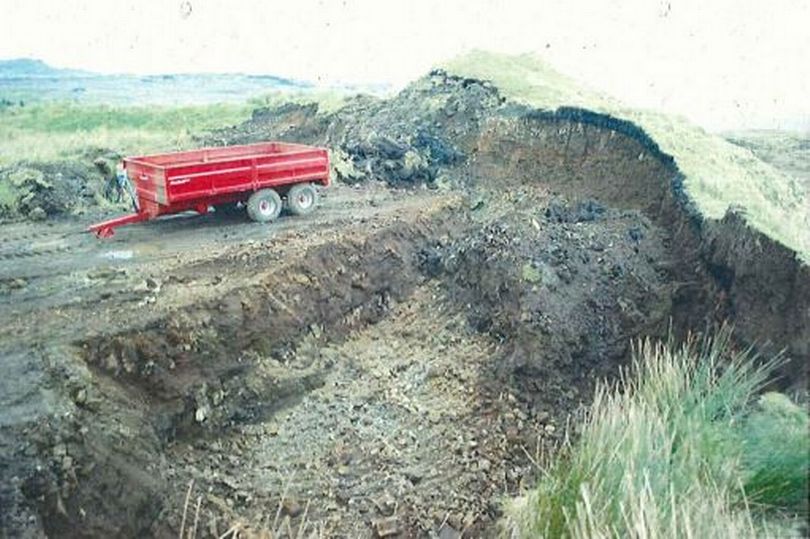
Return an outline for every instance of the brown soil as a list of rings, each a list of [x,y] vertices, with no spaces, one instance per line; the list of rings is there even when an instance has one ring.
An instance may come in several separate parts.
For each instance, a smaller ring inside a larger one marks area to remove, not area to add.
[[[499,500],[534,482],[538,456],[556,445],[573,415],[589,402],[596,379],[613,376],[626,361],[633,338],[706,330],[727,319],[737,324],[738,341],[785,349],[790,360],[782,384],[802,384],[810,347],[810,275],[792,253],[749,229],[736,214],[714,223],[693,213],[674,163],[634,126],[584,111],[537,112],[504,103],[490,85],[436,73],[388,101],[359,99],[335,115],[321,116],[312,106],[259,111],[247,125],[215,134],[222,143],[272,136],[326,143],[348,155],[360,181],[378,178],[400,190],[373,181],[353,188],[339,183],[326,194],[318,213],[259,227],[232,216],[180,217],[122,230],[111,243],[79,234],[78,222],[3,225],[0,308],[6,321],[0,332],[6,377],[0,383],[1,528],[6,536],[178,536],[189,481],[192,512],[200,499],[198,537],[218,536],[239,520],[275,528],[283,521],[334,537],[425,536],[491,535],[500,513]]]

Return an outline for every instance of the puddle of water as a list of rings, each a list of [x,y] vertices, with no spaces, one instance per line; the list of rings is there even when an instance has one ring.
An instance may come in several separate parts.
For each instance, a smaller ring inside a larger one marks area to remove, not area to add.
[[[132,259],[134,255],[134,251],[130,250],[121,250],[119,251],[109,251],[105,252],[100,255],[103,258],[111,260],[127,260]]]

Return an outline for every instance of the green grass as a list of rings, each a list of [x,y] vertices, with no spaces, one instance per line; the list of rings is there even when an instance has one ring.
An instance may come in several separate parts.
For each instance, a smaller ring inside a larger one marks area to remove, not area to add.
[[[26,160],[35,161],[49,161],[76,157],[89,148],[103,148],[122,154],[133,154],[189,148],[193,143],[192,135],[210,129],[236,124],[248,118],[253,108],[248,104],[225,104],[179,107],[119,107],[50,102],[18,107],[0,108],[0,165]]]
[[[722,330],[716,338],[701,344],[690,342],[681,346],[645,341],[635,349],[632,371],[615,386],[601,385],[577,441],[568,442],[560,456],[546,469],[536,489],[507,508],[506,531],[514,537],[759,537],[789,532],[790,516],[807,516],[808,415],[782,395],[768,393],[755,402],[774,362],[762,364],[745,352],[731,351],[729,330]]]
[[[810,202],[805,186],[795,178],[760,160],[750,151],[709,133],[681,118],[650,111],[627,108],[616,100],[587,88],[556,72],[533,54],[513,56],[479,51],[474,51],[449,61],[440,66],[450,73],[492,81],[506,97],[533,107],[552,110],[562,106],[578,106],[631,121],[645,130],[659,145],[664,152],[673,156],[684,175],[687,191],[703,214],[710,218],[721,218],[730,206],[744,206],[749,220],[756,228],[799,253],[806,261],[810,261]]]
[[[115,106],[54,102],[38,102],[21,107],[14,104],[0,107],[0,166],[21,161],[51,161],[80,157],[89,149],[107,149],[122,155],[128,155],[187,149],[194,146],[193,134],[237,124],[248,119],[255,108],[276,106],[286,103],[317,103],[321,112],[333,112],[345,104],[350,94],[344,92],[328,90],[295,92],[275,92],[251,99],[241,104],[219,104],[173,107],[167,106]]]

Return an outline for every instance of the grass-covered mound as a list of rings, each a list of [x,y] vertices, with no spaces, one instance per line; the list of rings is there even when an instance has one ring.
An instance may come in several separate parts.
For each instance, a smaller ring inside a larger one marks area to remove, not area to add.
[[[780,393],[758,394],[775,363],[762,363],[748,353],[731,350],[729,332],[724,330],[713,340],[676,346],[671,343],[642,342],[635,350],[632,371],[615,386],[601,385],[577,440],[568,443],[545,471],[536,489],[509,507],[506,527],[509,534],[520,537],[758,537],[788,533],[798,517],[807,517],[808,440],[808,414]]]
[[[513,56],[480,51],[473,51],[445,63],[441,67],[451,74],[492,81],[508,99],[541,109],[552,110],[562,107],[581,107],[633,122],[649,134],[664,152],[672,156],[685,177],[686,188],[702,214],[711,218],[721,218],[730,206],[743,206],[751,223],[764,233],[796,251],[806,260],[810,260],[810,200],[802,183],[758,159],[748,150],[709,133],[682,118],[650,111],[627,108],[618,101],[588,89],[553,70],[537,56],[530,54]]]

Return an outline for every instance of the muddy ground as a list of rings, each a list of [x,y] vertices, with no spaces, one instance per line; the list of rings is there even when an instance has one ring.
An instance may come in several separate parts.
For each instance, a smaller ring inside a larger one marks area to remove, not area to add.
[[[334,153],[336,185],[324,193],[317,213],[261,226],[237,216],[183,216],[124,229],[108,242],[81,233],[87,223],[79,219],[1,224],[0,308],[3,312],[0,435],[2,530],[6,536],[178,536],[188,498],[186,530],[194,526],[199,537],[219,536],[239,522],[293,536],[299,529],[331,537],[428,537],[489,536],[495,532],[502,499],[533,483],[540,463],[565,434],[576,434],[576,415],[588,404],[596,380],[617,374],[635,337],[702,332],[728,319],[736,324],[739,344],[756,344],[764,353],[785,348],[789,362],[778,385],[803,386],[810,347],[810,274],[789,251],[749,229],[739,214],[714,223],[697,216],[682,189],[678,167],[632,124],[580,110],[532,111],[504,101],[490,84],[436,72],[387,101],[360,97],[335,114],[319,114],[315,105],[259,110],[248,123],[207,135],[201,142],[219,144],[279,138],[329,145]]]

